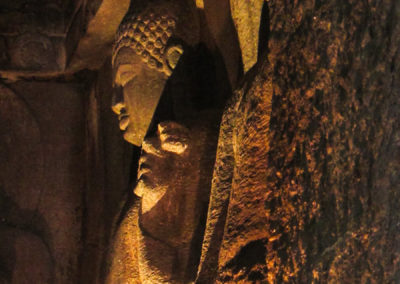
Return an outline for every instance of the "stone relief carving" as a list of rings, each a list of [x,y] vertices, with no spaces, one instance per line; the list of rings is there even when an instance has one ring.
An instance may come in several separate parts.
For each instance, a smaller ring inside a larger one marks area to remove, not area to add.
[[[0,34],[4,40],[5,45],[0,44],[0,54],[0,58],[3,59],[0,70],[4,77],[13,77],[13,74],[34,74],[59,72],[64,70],[74,42],[74,32],[71,22],[80,17],[76,11],[79,3],[71,1],[52,1],[44,0],[42,1],[2,1],[7,3],[1,3],[0,20]]]
[[[22,70],[40,70],[41,68],[46,69],[57,69],[57,57],[55,49],[53,44],[51,40],[46,36],[40,34],[34,33],[26,33],[10,41],[11,48],[9,53],[12,64],[15,68]]]

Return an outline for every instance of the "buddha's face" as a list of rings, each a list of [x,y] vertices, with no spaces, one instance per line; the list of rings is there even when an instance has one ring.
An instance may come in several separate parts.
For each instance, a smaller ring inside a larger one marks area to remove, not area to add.
[[[186,128],[174,122],[166,122],[158,124],[158,131],[156,136],[144,139],[142,147],[142,154],[139,163],[138,182],[134,192],[141,198],[140,221],[141,227],[153,236],[164,240],[173,245],[175,241],[182,241],[179,239],[182,234],[182,221],[185,215],[190,213],[185,211],[187,205],[192,203],[197,197],[196,192],[198,181],[198,175],[195,154],[191,146],[191,142]]]
[[[118,52],[115,59],[113,67],[114,83],[114,93],[112,107],[113,111],[118,115],[119,122],[119,126],[123,133],[124,139],[128,142],[137,146],[141,146],[142,142],[147,131],[159,100],[163,91],[167,80],[167,76],[163,72],[150,68],[134,50],[128,47],[123,47]]]

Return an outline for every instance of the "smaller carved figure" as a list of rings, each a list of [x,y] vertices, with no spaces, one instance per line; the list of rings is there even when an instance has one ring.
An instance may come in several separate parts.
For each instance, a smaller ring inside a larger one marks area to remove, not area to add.
[[[117,281],[128,281],[124,283],[186,283],[194,279],[196,270],[195,260],[191,251],[201,239],[194,236],[200,222],[199,217],[203,209],[200,200],[208,189],[201,181],[199,149],[196,141],[190,136],[187,128],[175,122],[163,122],[158,125],[157,135],[144,139],[142,150],[142,154],[139,161],[138,180],[135,192],[140,198],[128,213],[119,229],[113,254],[113,261],[109,277],[109,283],[120,283]],[[130,262],[122,267],[119,263]]]

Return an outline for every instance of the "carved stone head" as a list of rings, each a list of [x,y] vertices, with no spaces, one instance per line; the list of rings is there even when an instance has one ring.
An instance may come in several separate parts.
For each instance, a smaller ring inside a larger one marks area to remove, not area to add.
[[[120,128],[124,133],[124,140],[140,147],[145,136],[167,80],[171,75],[186,47],[195,44],[197,40],[196,33],[197,28],[193,23],[189,24],[186,19],[190,18],[190,9],[184,5],[166,1],[154,1],[143,7],[132,7],[119,28],[112,58],[115,94],[112,109],[119,116]]]
[[[172,246],[178,246],[191,240],[191,234],[197,224],[192,222],[185,224],[185,218],[192,218],[197,210],[196,206],[198,197],[199,169],[199,159],[195,143],[191,138],[187,128],[175,122],[163,122],[158,125],[158,130],[155,136],[145,138],[142,147],[142,154],[139,161],[138,182],[135,190],[135,194],[141,197],[141,205],[139,217],[140,224],[145,231],[155,238],[160,239]]]

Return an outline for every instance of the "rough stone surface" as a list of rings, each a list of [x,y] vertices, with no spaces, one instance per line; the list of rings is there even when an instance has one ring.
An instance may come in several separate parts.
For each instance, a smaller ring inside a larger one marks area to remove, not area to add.
[[[395,209],[399,199],[399,69],[400,27],[398,23],[399,2],[387,1],[347,2],[335,1],[327,3],[309,1],[301,2],[268,1],[270,21],[268,52],[262,57],[254,77],[251,73],[225,115],[229,118],[222,123],[213,187],[205,243],[214,243],[206,237],[218,233],[221,239],[221,250],[211,251],[207,246],[203,248],[202,266],[219,267],[216,273],[217,281],[227,283],[249,282],[288,283],[296,282],[349,283],[361,282],[380,283],[396,283],[399,278],[399,215]],[[224,214],[227,209],[226,224],[213,217]]]

